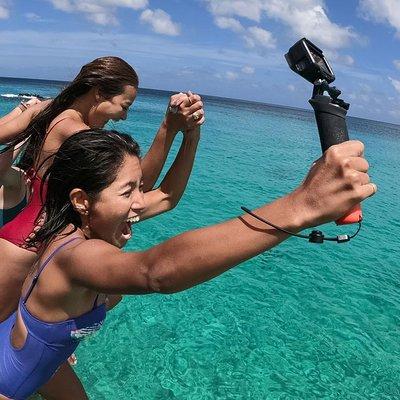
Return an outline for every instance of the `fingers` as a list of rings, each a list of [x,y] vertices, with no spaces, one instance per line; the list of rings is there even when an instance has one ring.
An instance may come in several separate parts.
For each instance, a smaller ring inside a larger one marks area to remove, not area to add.
[[[372,196],[376,193],[378,189],[376,184],[371,182],[361,186],[359,190],[360,192],[360,196],[362,200]]]
[[[349,140],[336,145],[331,146],[325,153],[327,156],[331,155],[335,156],[348,157],[359,157],[364,155],[364,145],[362,142],[355,140]]]

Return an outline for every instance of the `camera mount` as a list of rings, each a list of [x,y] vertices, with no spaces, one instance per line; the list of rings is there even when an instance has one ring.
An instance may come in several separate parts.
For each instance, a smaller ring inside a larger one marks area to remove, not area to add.
[[[289,66],[292,70],[314,85],[312,97],[309,101],[314,110],[319,134],[322,151],[324,152],[331,146],[349,140],[348,132],[345,118],[350,104],[339,98],[341,91],[334,86],[328,86],[335,80],[335,76],[331,67],[324,55],[322,50],[304,37],[293,45],[285,56]],[[362,218],[360,206],[359,205],[342,218],[337,221],[337,224],[348,224],[360,222]],[[327,92],[328,95],[323,94]]]

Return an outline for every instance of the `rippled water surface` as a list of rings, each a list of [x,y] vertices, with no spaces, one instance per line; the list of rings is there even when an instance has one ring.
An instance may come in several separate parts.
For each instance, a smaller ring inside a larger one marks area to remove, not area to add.
[[[292,238],[275,249],[239,266],[213,281],[175,295],[128,296],[108,317],[104,329],[95,339],[82,345],[77,352],[79,361],[77,369],[92,399],[134,399],[396,399],[400,398],[399,266],[400,260],[398,232],[400,225],[398,190],[400,170],[400,127],[371,121],[349,118],[350,135],[365,142],[373,180],[379,185],[379,193],[363,205],[365,222],[359,237],[350,243],[341,245],[326,243],[319,246]],[[313,114],[305,111],[224,99],[206,98],[207,123],[204,127],[195,167],[187,190],[179,206],[172,212],[136,226],[135,235],[126,249],[143,249],[189,229],[211,224],[240,214],[240,205],[255,207],[293,189],[301,180],[311,162],[319,156],[320,151]],[[168,93],[142,90],[126,122],[112,126],[131,134],[147,149],[160,122],[168,100]],[[0,80],[0,95],[32,92],[52,96],[61,87],[53,82],[40,82]],[[0,112],[10,109],[18,99],[0,96]],[[329,225],[323,228],[326,233],[352,232],[355,227],[339,228]],[[177,139],[169,164],[178,147]]]

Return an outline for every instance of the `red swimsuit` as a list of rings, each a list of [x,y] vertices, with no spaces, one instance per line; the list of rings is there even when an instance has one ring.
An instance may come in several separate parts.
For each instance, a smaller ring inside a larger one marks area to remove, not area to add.
[[[31,251],[36,251],[36,249],[28,246],[25,241],[34,230],[36,220],[41,210],[46,197],[47,187],[47,182],[42,183],[41,179],[32,168],[27,172],[27,176],[31,179],[31,195],[27,205],[24,208],[15,218],[0,228],[0,238],[8,241],[19,247],[26,248]],[[42,193],[41,192],[41,185],[42,185]]]
[[[33,252],[37,252],[37,248],[29,246],[26,240],[30,234],[32,234],[36,225],[35,222],[42,209],[46,197],[47,189],[47,182],[42,183],[42,179],[37,174],[33,167],[27,171],[27,177],[31,182],[31,194],[28,203],[20,213],[12,220],[0,228],[0,238],[8,241],[19,247],[26,249]],[[55,123],[48,131],[45,138],[45,140],[55,126],[67,118],[63,118]],[[42,187],[42,194],[41,191],[41,185]]]

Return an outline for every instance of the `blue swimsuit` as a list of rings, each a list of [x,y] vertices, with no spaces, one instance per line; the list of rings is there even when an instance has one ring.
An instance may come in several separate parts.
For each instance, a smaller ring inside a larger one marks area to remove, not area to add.
[[[11,332],[16,320],[16,313],[12,314],[9,318],[0,324],[0,394],[15,400],[23,400],[34,393],[50,380],[60,365],[64,363],[75,350],[81,340],[91,335],[99,330],[105,318],[106,312],[105,304],[97,305],[97,296],[92,310],[78,317],[61,322],[49,323],[39,320],[28,311],[26,303],[38,279],[40,274],[55,254],[63,247],[77,238],[73,238],[55,249],[42,265],[33,279],[27,294],[21,298],[19,305],[20,314],[28,332],[25,343],[22,348],[18,349],[11,344]]]

